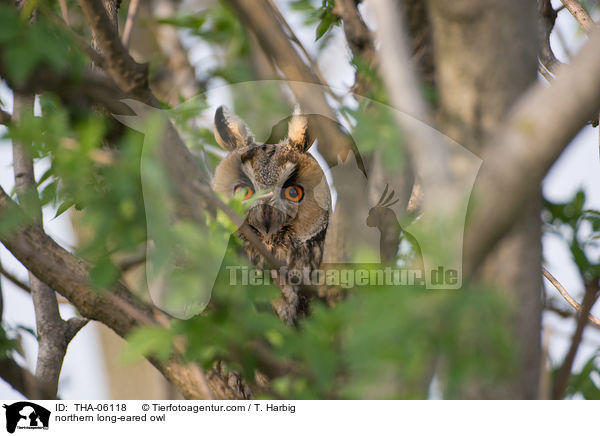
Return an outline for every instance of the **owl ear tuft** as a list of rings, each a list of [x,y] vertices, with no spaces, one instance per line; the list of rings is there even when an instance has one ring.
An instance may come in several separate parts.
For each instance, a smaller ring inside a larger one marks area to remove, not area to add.
[[[288,126],[288,144],[299,152],[306,152],[314,142],[315,138],[311,138],[308,120],[306,115],[301,114],[301,110],[299,105],[296,105]]]
[[[215,111],[214,124],[214,133],[217,143],[225,150],[230,151],[250,145],[255,141],[252,133],[245,123],[234,114],[225,106],[221,106]]]

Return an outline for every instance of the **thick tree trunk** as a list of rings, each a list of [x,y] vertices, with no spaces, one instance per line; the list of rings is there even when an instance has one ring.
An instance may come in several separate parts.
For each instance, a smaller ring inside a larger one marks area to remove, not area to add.
[[[478,154],[482,152],[481,145],[484,139],[498,127],[510,107],[532,82],[536,80],[537,61],[536,52],[536,3],[532,1],[508,0],[429,0],[428,4],[433,32],[435,59],[436,82],[439,99],[438,119],[446,134]],[[479,279],[498,288],[508,297],[514,320],[513,328],[514,340],[520,348],[511,383],[499,386],[491,382],[473,381],[465,385],[461,396],[469,398],[532,398],[536,397],[540,364],[541,282],[539,271],[541,260],[540,221],[540,200],[529,205],[510,231],[498,244],[478,272]],[[488,163],[484,161],[480,174],[486,171]],[[492,197],[481,201],[494,201]]]

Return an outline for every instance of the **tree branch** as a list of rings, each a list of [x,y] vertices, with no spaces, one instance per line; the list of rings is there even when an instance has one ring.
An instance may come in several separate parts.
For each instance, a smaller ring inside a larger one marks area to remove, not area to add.
[[[573,363],[578,349],[583,337],[583,331],[587,323],[588,316],[597,298],[598,292],[598,283],[594,284],[587,284],[585,294],[581,310],[578,317],[577,326],[568,352],[557,374],[552,393],[552,399],[562,399],[566,391],[571,373]]]
[[[354,55],[359,57],[368,65],[373,67],[376,61],[376,52],[372,33],[366,25],[361,16],[358,10],[357,3],[353,0],[338,0],[335,4],[334,12],[342,18],[344,34],[351,50]],[[357,70],[355,82],[354,92],[360,95],[366,95],[369,88],[368,78]]]
[[[55,291],[30,273],[30,288],[34,307],[38,340],[38,349],[36,371],[36,378],[42,399],[53,399],[57,397],[58,384],[63,361],[69,343],[79,330],[87,322],[75,319],[68,324],[61,318]],[[31,144],[24,144],[13,141],[13,163],[15,183],[15,188],[20,202],[24,204],[30,203],[28,209],[34,215],[33,219],[37,222],[40,229],[42,229],[42,212],[38,199],[32,159],[29,148]],[[14,98],[14,117],[18,123],[22,115],[26,113],[33,115],[33,108],[34,96],[15,93]]]
[[[94,38],[101,49],[103,54],[106,58],[106,70],[121,89],[127,93],[131,93],[139,97],[143,97],[146,103],[156,105],[157,102],[148,90],[148,66],[136,63],[121,42],[118,36],[102,2],[95,0],[78,0],[78,1],[91,28]]]
[[[95,104],[99,104],[111,113],[130,113],[129,108],[119,101],[127,97],[110,79],[95,72],[86,72],[77,80],[66,74],[57,74],[49,69],[41,69],[34,71],[25,82],[13,82],[6,73],[5,65],[3,63],[2,53],[0,53],[0,77],[4,78],[12,89],[17,92],[35,94],[45,92],[52,92],[61,98],[64,102],[77,108],[88,108]]]
[[[16,231],[0,236],[3,243],[10,252],[31,272],[70,301],[84,317],[105,323],[119,334],[125,335],[137,326],[149,323],[155,323],[151,307],[141,302],[120,282],[115,285],[112,293],[102,293],[94,291],[89,284],[89,266],[83,261],[75,257],[55,242],[36,225],[29,225]],[[21,214],[23,223],[30,222],[0,186],[0,217],[6,214]]]
[[[469,231],[465,236],[465,266],[467,271],[473,271],[482,261],[498,240],[505,234],[528,201],[538,192],[539,186],[547,171],[575,135],[600,108],[600,81],[591,79],[600,75],[600,29],[590,35],[588,42],[570,64],[560,68],[551,87],[538,83],[533,84],[509,112],[500,130],[491,138],[482,155],[483,165],[473,193],[473,209],[469,222]],[[479,202],[479,200],[492,197],[494,201]]]
[[[0,359],[0,377],[6,381],[11,387],[27,398],[33,398],[37,395],[29,388],[34,385],[35,376],[28,370],[20,366],[13,360],[9,358]]]
[[[538,57],[540,62],[549,72],[554,73],[557,67],[561,65],[562,63],[556,59],[550,44],[550,35],[554,27],[557,15],[557,12],[553,8],[550,0],[538,0],[538,38],[539,44]]]
[[[57,244],[37,226],[30,225],[8,235],[1,235],[0,240],[13,255],[30,271],[38,278],[65,297],[79,312],[85,318],[102,322],[125,339],[133,330],[142,326],[159,324],[153,308],[137,299],[122,282],[116,283],[111,292],[98,292],[90,286],[89,265],[75,257]],[[176,354],[166,361],[159,361],[153,358],[148,359],[165,377],[175,385],[186,399],[206,399],[202,382],[197,376],[197,372],[190,369],[189,364],[184,362],[180,354]],[[232,399],[240,398],[238,394],[217,378],[210,375],[207,378],[210,389],[217,398]],[[19,213],[19,208],[0,187],[0,218],[7,213]],[[21,222],[28,222],[25,216]],[[168,328],[168,323],[161,324]]]

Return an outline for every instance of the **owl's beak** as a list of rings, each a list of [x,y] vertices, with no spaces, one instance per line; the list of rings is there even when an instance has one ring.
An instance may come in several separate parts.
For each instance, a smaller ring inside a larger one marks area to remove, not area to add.
[[[248,223],[257,230],[258,230],[263,237],[269,237],[275,234],[282,228],[285,218],[284,213],[271,205],[267,203],[262,203],[256,205],[250,209],[248,216]]]
[[[272,222],[271,223],[272,217],[272,207],[266,204],[262,204],[263,212],[263,219],[264,227],[267,233],[269,233],[269,232]]]

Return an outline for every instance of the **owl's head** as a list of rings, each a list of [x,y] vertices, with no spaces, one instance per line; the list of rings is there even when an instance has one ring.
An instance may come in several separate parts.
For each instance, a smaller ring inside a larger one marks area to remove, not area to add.
[[[331,203],[330,192],[322,170],[314,157],[307,152],[314,141],[309,132],[307,117],[302,115],[297,107],[289,122],[287,138],[277,144],[268,144],[256,142],[248,127],[225,107],[220,106],[215,113],[215,137],[218,144],[229,153],[216,168],[212,188],[217,192],[230,197],[239,192],[245,200],[256,200],[248,211],[246,222],[251,226],[264,238],[269,238],[282,232],[292,235],[299,241],[306,241],[327,227]]]

